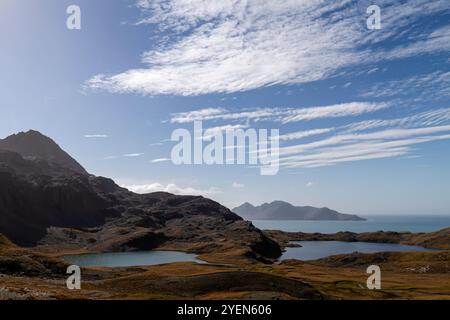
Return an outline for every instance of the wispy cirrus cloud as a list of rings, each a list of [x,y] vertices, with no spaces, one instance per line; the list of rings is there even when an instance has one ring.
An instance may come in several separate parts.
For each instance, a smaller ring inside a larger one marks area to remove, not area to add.
[[[394,127],[411,128],[425,126],[435,126],[443,124],[450,122],[450,108],[439,108],[400,118],[390,119],[375,119],[352,123],[348,125],[341,127],[342,130],[346,132],[352,132],[365,131],[385,127]]]
[[[343,68],[386,60],[400,59],[420,55],[446,51],[450,49],[448,27],[437,27],[408,33],[409,27],[425,16],[433,16],[448,10],[448,2],[444,0],[413,0],[402,3],[394,0],[380,0],[376,2],[383,10],[382,30],[368,30],[365,25],[366,9],[373,2],[364,0],[355,2],[346,0],[333,1],[313,0],[307,1],[289,0],[268,2],[264,0],[141,0],[137,3],[144,15],[140,25],[148,24],[160,31],[165,31],[166,40],[159,38],[159,45],[142,54],[143,68],[127,70],[118,74],[108,75],[100,74],[87,81],[88,87],[123,93],[193,95],[239,92],[279,84],[295,84],[321,80],[337,74]],[[391,45],[398,35],[403,33],[402,44]],[[391,43],[386,49],[379,45],[384,42]]]
[[[304,144],[297,145],[286,147],[280,149],[280,155],[286,155],[293,154],[319,148],[335,145],[350,144],[357,143],[361,141],[376,141],[374,142],[404,139],[411,137],[423,137],[428,138],[428,135],[430,135],[442,132],[450,132],[450,125],[442,126],[408,129],[391,129],[367,133],[353,134],[340,134],[321,140]]]
[[[126,157],[139,157],[144,155],[144,153],[130,153],[128,154],[124,154],[121,156]]]
[[[109,138],[109,135],[105,134],[87,134],[83,136],[86,138],[92,138],[90,139],[99,138]]]
[[[416,159],[422,157],[418,152],[418,145],[435,141],[450,139],[450,108],[442,108],[427,111],[401,118],[360,121],[337,127],[329,128],[320,128],[302,131],[285,133],[277,137],[286,144],[279,149],[280,165],[286,168],[310,168],[334,165],[339,163],[377,159],[398,157],[402,156],[406,159]],[[307,142],[299,143],[297,141],[309,137]]]
[[[280,148],[280,164],[285,167],[292,168],[310,168],[334,165],[338,163],[405,156],[409,155],[416,150],[412,147],[416,145],[441,140],[446,140],[450,139],[450,124],[441,126],[410,128],[392,128],[370,132],[348,133],[342,132],[333,136],[307,143],[291,145],[286,147]]]
[[[360,143],[349,143],[351,144],[342,143],[332,147],[326,148],[321,148],[314,150],[310,150],[304,155],[284,157],[280,160],[280,164],[285,167],[292,168],[313,168],[334,165],[340,163],[376,159],[397,157],[407,155],[415,150],[411,146],[418,144],[440,140],[446,140],[450,139],[450,133],[440,135],[431,135],[423,137],[416,137],[408,139],[401,139],[379,142],[375,141],[371,141]]]
[[[282,118],[283,123],[295,122],[311,120],[317,119],[332,118],[336,118],[354,116],[377,111],[383,109],[387,108],[391,105],[387,103],[353,102],[351,103],[346,103],[328,106],[315,107],[290,110],[288,115]]]
[[[297,140],[309,137],[320,135],[331,132],[335,130],[335,128],[318,128],[320,129],[315,129],[303,131],[294,132],[281,135],[277,138],[281,141],[284,141]]]
[[[172,160],[168,158],[167,158],[159,158],[151,160],[151,163],[157,163],[168,162]]]
[[[109,160],[121,158],[135,158],[140,157],[144,155],[144,153],[127,153],[129,154],[117,155],[107,156],[102,159],[107,160]]]
[[[234,112],[224,108],[209,108],[187,112],[172,114],[171,123],[190,123],[196,121],[229,120],[234,121],[273,121],[283,123],[287,123],[313,120],[318,119],[347,117],[356,116],[388,108],[391,104],[384,102],[352,102],[325,106],[316,106],[305,108],[261,108],[249,109],[246,111]]]
[[[423,100],[429,101],[441,99],[448,99],[450,96],[450,72],[440,71],[435,71],[430,73],[414,75],[405,79],[385,81],[374,84],[369,88],[360,94],[361,97],[368,98],[395,98],[399,97],[403,98],[425,101]]]

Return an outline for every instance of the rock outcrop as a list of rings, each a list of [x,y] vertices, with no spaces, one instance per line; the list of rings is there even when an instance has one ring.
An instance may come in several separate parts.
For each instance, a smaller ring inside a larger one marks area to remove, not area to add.
[[[0,144],[0,232],[17,244],[23,246],[47,245],[68,246],[94,251],[146,250],[163,246],[200,253],[228,251],[238,251],[243,255],[258,259],[277,258],[281,253],[280,246],[251,224],[218,203],[200,196],[181,196],[160,192],[142,195],[133,193],[116,185],[112,180],[87,174],[77,162],[67,155],[49,138],[42,138],[39,133],[32,132],[27,134],[21,134],[5,139]],[[25,148],[35,141],[36,137],[48,143],[45,151]],[[7,150],[1,150],[4,145],[4,141],[8,141]]]

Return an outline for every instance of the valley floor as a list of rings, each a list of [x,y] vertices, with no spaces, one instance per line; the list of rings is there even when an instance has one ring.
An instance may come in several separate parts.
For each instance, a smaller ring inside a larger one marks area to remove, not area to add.
[[[82,268],[82,289],[73,291],[66,289],[66,265],[56,258],[39,250],[27,250],[11,246],[0,250],[0,299],[450,299],[450,251],[428,252],[408,252],[363,254],[357,253],[334,256],[320,260],[304,262],[296,260],[291,260],[269,264],[256,261],[232,254],[224,255],[220,253],[206,254],[199,256],[210,264],[182,263],[142,267],[118,268]],[[369,290],[366,286],[366,267],[372,264],[378,264],[382,271],[382,290]]]

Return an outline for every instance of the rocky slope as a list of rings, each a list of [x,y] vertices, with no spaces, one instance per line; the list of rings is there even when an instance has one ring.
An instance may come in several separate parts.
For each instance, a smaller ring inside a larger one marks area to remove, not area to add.
[[[6,151],[0,151],[0,232],[19,245],[29,246],[34,244],[46,234],[46,228],[51,226],[68,227],[92,227],[104,223],[107,216],[117,215],[118,213],[110,208],[103,198],[95,191],[90,181],[92,177],[67,170],[58,165],[49,163],[44,160],[26,160],[17,153]]]
[[[265,203],[259,206],[254,206],[249,203],[245,203],[231,210],[246,219],[253,220],[332,220],[343,220],[347,221],[352,220],[365,220],[357,215],[343,214],[328,208],[317,208],[309,206],[293,206],[292,204],[282,201],[274,201],[270,203]]]
[[[74,159],[57,145],[53,140],[37,131],[31,130],[27,132],[22,132],[10,136],[4,139],[0,139],[0,149],[15,152],[27,159],[44,160],[52,164],[56,164],[81,174],[87,174],[86,170]]]
[[[40,134],[33,131],[2,140],[8,141],[7,150],[1,150],[5,144],[0,144],[0,232],[17,244],[24,246],[34,246],[38,244],[56,248],[63,246],[90,251],[110,251],[148,249],[164,246],[187,251],[201,252],[226,251],[258,259],[277,258],[281,253],[280,246],[251,224],[214,201],[197,196],[178,196],[166,193],[155,193],[143,195],[135,194],[118,186],[110,179],[85,174],[85,171],[64,155],[56,144],[47,146],[45,152],[24,147],[31,145]],[[44,138],[48,143],[52,143],[49,138]]]

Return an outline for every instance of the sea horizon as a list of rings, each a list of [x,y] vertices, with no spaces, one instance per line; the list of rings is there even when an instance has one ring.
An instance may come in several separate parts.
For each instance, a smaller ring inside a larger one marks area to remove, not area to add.
[[[249,220],[258,228],[265,230],[279,230],[289,232],[321,233],[354,232],[358,233],[363,232],[387,231],[420,233],[421,232],[432,232],[444,229],[450,227],[450,215],[415,215],[359,215],[368,220],[362,221],[342,221],[320,220]]]

